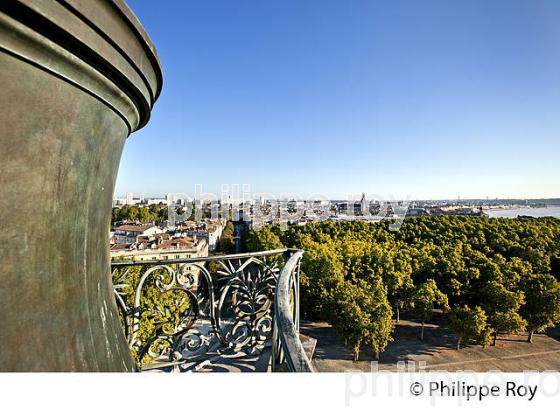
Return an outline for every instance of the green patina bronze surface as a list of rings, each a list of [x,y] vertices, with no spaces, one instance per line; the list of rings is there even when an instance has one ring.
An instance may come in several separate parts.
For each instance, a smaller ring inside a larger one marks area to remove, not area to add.
[[[108,231],[113,190],[123,145],[129,134],[145,124],[162,85],[161,69],[153,46],[134,16],[121,0],[3,0],[0,6],[0,197],[0,371],[129,371],[135,368],[119,322],[111,284],[108,248]]]

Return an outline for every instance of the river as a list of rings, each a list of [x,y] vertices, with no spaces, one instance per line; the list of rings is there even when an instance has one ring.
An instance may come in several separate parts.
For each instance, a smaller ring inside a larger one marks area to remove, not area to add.
[[[550,216],[555,217],[560,219],[560,206],[550,206],[552,207],[540,208],[518,208],[495,210],[485,210],[483,211],[491,217],[496,217],[515,218],[518,216],[524,216],[541,217]]]

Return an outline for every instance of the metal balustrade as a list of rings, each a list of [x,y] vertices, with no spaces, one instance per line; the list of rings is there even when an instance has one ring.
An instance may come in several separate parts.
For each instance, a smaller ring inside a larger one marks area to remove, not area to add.
[[[159,261],[118,260],[112,262],[115,295],[129,347],[141,370],[190,371],[313,371],[299,338],[299,281],[301,250],[279,249],[270,251]]]

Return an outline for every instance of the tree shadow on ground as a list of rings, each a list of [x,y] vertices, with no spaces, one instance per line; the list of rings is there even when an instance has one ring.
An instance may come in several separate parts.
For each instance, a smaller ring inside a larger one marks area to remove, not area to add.
[[[548,336],[558,341],[560,341],[560,326],[557,326],[557,327],[546,329],[548,330],[544,333]]]
[[[456,348],[456,338],[451,331],[445,324],[442,315],[435,315],[431,322],[425,325],[424,334],[424,340],[420,340],[421,324],[405,314],[401,318],[400,324],[396,324],[392,342],[388,345],[386,350],[380,354],[379,364],[392,364],[401,361],[411,360],[411,355],[426,355],[430,356],[444,348]],[[314,355],[314,359],[337,360],[353,360],[353,351],[346,346],[343,341],[327,323],[302,323],[302,333],[318,340]],[[369,347],[363,346],[360,352],[360,361],[376,361],[375,352]]]

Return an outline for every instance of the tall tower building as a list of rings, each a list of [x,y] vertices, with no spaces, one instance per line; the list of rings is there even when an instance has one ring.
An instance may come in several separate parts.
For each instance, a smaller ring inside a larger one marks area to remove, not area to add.
[[[365,195],[365,193],[362,193],[362,195],[360,203],[361,214],[364,216],[365,216],[369,213],[368,210],[367,203]]]

